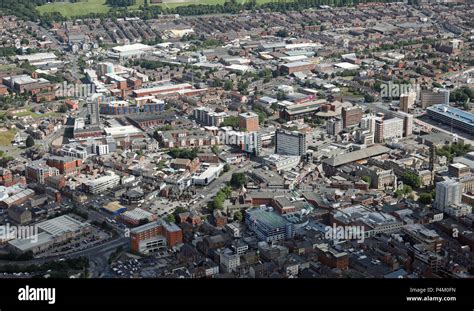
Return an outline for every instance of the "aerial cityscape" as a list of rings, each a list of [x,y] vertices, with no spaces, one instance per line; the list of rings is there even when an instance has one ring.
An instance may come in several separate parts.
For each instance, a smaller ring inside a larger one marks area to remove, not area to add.
[[[4,1],[0,5],[0,278],[292,278],[465,279],[474,275],[474,3],[466,0],[386,2],[318,0],[272,1],[205,0],[201,1],[160,0]]]

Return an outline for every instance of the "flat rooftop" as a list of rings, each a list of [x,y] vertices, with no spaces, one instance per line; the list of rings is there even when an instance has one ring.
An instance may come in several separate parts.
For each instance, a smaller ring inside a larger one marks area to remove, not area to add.
[[[69,232],[75,232],[79,231],[83,227],[89,226],[90,224],[81,222],[67,215],[63,215],[37,224],[38,229],[44,232],[46,232],[53,236],[59,236]]]
[[[431,111],[459,121],[465,123],[469,124],[474,125],[474,114],[464,111],[460,109],[449,106],[448,105],[438,104],[439,105],[434,105],[427,108],[428,111]]]
[[[386,153],[390,151],[390,149],[384,146],[380,145],[376,145],[367,148],[347,153],[323,160],[323,163],[333,166],[338,166],[356,161]]]
[[[285,218],[274,212],[261,209],[254,209],[252,210],[248,210],[245,212],[251,215],[252,219],[255,219],[266,226],[273,227],[282,227],[289,223],[288,222]]]

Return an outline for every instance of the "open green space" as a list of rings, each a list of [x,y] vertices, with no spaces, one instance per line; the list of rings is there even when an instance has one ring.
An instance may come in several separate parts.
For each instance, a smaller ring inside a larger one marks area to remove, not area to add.
[[[107,13],[110,8],[105,4],[106,0],[86,0],[74,3],[66,2],[58,2],[50,3],[36,7],[40,14],[58,12],[62,15],[66,17],[70,17],[90,14],[91,13]]]
[[[0,146],[9,146],[15,135],[17,131],[16,129],[9,129],[11,130],[4,131],[0,131]]]
[[[65,17],[71,17],[85,15],[92,13],[107,13],[110,9],[110,7],[106,5],[106,0],[83,0],[83,1],[72,3],[66,1],[50,3],[36,7],[40,14],[58,12]],[[148,5],[158,5],[169,8],[174,8],[180,6],[185,6],[195,4],[206,4],[211,5],[220,4],[224,4],[226,0],[186,0],[182,2],[170,1],[164,0],[164,3],[154,4],[150,4],[150,0]],[[136,4],[128,8],[132,10],[137,10],[142,4],[143,6],[145,0],[136,0]],[[272,2],[275,0],[257,0],[258,4]],[[239,3],[244,3],[249,0],[240,0]]]
[[[30,116],[33,118],[38,118],[51,117],[59,115],[59,113],[55,112],[39,113],[34,112],[30,110],[27,110],[27,111],[16,113],[15,112],[14,116],[19,117]]]

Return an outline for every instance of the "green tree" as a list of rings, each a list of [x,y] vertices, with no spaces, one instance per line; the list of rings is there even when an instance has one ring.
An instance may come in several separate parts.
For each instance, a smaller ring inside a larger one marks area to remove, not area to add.
[[[27,148],[29,148],[35,145],[35,142],[32,136],[30,135],[29,135],[26,140],[25,144]]]
[[[230,171],[231,168],[229,164],[227,162],[224,166],[223,171],[226,172]]]
[[[372,179],[370,176],[366,175],[367,176],[363,176],[361,179],[367,183],[368,183],[370,187]]]
[[[287,35],[289,35],[287,30],[285,29],[281,29],[276,32],[276,36],[284,38],[289,36]]]
[[[241,211],[236,211],[234,214],[234,220],[241,222],[243,220],[243,216]]]
[[[371,94],[367,94],[363,96],[365,97],[364,98],[365,102],[370,103],[374,102],[375,100],[374,96],[370,95]]]
[[[431,204],[433,200],[431,193],[421,193],[418,199],[418,203],[419,202],[423,204]]]
[[[416,174],[412,172],[408,171],[407,171],[402,174],[401,178],[404,184],[408,185],[414,188],[419,188],[421,185],[421,181],[420,177]]]
[[[62,113],[66,113],[68,110],[68,106],[65,104],[63,104],[58,108],[58,112]]]
[[[239,188],[246,184],[247,180],[245,173],[233,173],[230,182],[230,184],[234,189]]]
[[[176,221],[176,220],[173,214],[169,214],[165,219],[168,223],[175,223]]]
[[[226,117],[222,123],[221,122],[220,126],[229,126],[235,129],[239,127],[239,117],[237,116],[228,116],[230,117]]]
[[[231,80],[226,80],[224,84],[224,90],[229,91],[233,89],[233,81]]]
[[[214,145],[211,147],[211,151],[216,155],[218,155],[220,151],[220,149],[218,145]]]

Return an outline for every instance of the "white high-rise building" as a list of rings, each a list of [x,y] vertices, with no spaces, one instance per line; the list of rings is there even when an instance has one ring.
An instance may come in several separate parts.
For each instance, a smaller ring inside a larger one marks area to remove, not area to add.
[[[306,154],[306,134],[296,131],[288,131],[280,129],[276,131],[275,144],[275,154],[286,155],[302,156]]]
[[[377,143],[381,143],[387,140],[398,138],[402,138],[404,131],[404,120],[399,118],[393,118],[386,120],[377,120],[376,123],[375,136],[375,140]]]
[[[437,209],[443,211],[452,205],[459,205],[461,202],[462,193],[461,188],[461,183],[451,179],[441,182],[436,183],[436,192],[435,205]]]
[[[87,103],[87,107],[90,125],[99,125],[100,123],[100,118],[99,103],[97,100],[93,100]]]

